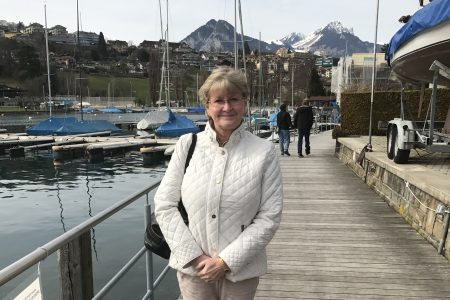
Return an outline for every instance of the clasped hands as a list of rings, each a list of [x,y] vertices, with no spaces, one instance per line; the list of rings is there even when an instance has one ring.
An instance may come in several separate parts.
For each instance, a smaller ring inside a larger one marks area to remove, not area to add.
[[[197,270],[199,277],[203,280],[208,283],[215,282],[219,280],[225,276],[225,268],[224,263],[222,259],[218,257],[211,257],[203,254],[192,261],[192,266]]]

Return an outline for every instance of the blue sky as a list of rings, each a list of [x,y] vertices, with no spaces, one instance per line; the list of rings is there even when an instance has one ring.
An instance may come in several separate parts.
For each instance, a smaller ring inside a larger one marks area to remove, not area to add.
[[[294,31],[307,34],[336,20],[341,22],[345,28],[353,28],[355,34],[365,41],[374,41],[376,0],[248,0],[241,0],[242,7],[244,34],[257,38],[260,31],[264,41],[279,39]],[[158,40],[161,35],[158,0],[129,0],[125,1],[97,0],[79,0],[82,27],[84,31],[103,32],[107,39],[117,39],[139,43],[143,40]],[[169,40],[177,42],[211,19],[224,19],[234,25],[234,0],[169,0]],[[59,24],[67,27],[69,32],[76,31],[76,0],[0,0],[0,19],[15,22],[21,21],[26,25],[32,22],[44,23],[44,1],[47,5],[47,19],[49,27]],[[419,7],[419,0],[379,0],[380,6],[379,14],[378,43],[388,42],[393,35],[402,25],[397,21],[400,16],[414,13]],[[165,27],[166,0],[161,0]]]

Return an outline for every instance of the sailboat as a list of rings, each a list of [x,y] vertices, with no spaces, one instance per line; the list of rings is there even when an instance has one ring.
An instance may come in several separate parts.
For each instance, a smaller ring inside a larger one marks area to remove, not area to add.
[[[156,130],[155,132],[157,136],[166,137],[178,137],[187,133],[194,133],[199,132],[198,126],[192,121],[184,116],[176,115],[169,109],[170,103],[170,78],[169,74],[170,66],[169,53],[168,8],[168,0],[166,2],[167,17],[166,22],[165,45],[165,50],[163,56],[162,74],[161,78],[159,98],[158,104],[161,105],[162,89],[163,84],[165,81],[166,93],[166,105],[168,105],[166,110],[150,111],[137,125],[137,129],[146,130],[155,128],[159,121],[163,121]],[[159,0],[160,12],[161,10],[161,4]],[[167,68],[165,68],[165,63],[167,63]],[[162,15],[160,15],[161,21],[162,19]]]
[[[27,135],[69,135],[102,132],[102,133],[106,132],[117,133],[122,130],[113,124],[105,120],[100,120],[80,121],[73,117],[56,117],[52,116],[52,106],[50,70],[49,55],[47,22],[46,9],[46,4],[44,4],[45,22],[46,59],[47,61],[47,76],[49,95],[49,118],[26,130]],[[83,113],[83,108],[81,104],[80,108],[80,112]]]
[[[197,72],[196,80],[197,86],[196,84],[197,98],[197,104],[196,106],[192,106],[187,108],[187,112],[192,113],[205,113],[205,107],[200,105],[199,103],[198,92],[199,89],[198,84],[198,74]]]
[[[124,112],[122,110],[118,108],[113,105],[111,105],[110,100],[110,88],[111,84],[109,82],[108,84],[108,106],[102,109],[100,109],[101,112],[106,113],[120,113]],[[114,84],[113,86],[113,104],[114,102]]]
[[[435,0],[422,8],[413,15],[409,20],[392,38],[386,51],[385,56],[397,78],[401,81],[415,83],[418,85],[423,82],[429,83],[433,81],[434,72],[429,69],[435,59],[446,66],[450,66],[450,8],[448,0]],[[440,75],[438,78],[438,84],[446,86],[450,86],[450,79]]]

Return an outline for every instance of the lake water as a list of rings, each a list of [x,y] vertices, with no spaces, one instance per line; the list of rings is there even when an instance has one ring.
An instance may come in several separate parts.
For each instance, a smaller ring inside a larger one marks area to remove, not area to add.
[[[150,168],[143,166],[142,158],[139,152],[131,152],[123,156],[111,158],[106,157],[104,163],[90,164],[84,159],[67,162],[60,166],[54,166],[51,153],[44,151],[34,155],[28,154],[23,158],[12,160],[6,155],[0,157],[0,270],[30,252],[118,201],[160,179],[164,174],[166,162]],[[145,196],[99,225],[92,232],[94,287],[96,292],[143,246]],[[105,299],[141,299],[146,290],[145,263],[144,256],[108,295]],[[44,296],[48,299],[59,299],[58,267],[56,254],[52,254],[40,264]],[[177,299],[179,293],[175,274],[172,270],[156,291],[156,299]],[[0,300],[7,296],[11,291],[29,278],[37,270],[36,266],[0,288]],[[159,273],[167,262],[155,256],[154,272]],[[149,198],[153,200],[153,192]]]

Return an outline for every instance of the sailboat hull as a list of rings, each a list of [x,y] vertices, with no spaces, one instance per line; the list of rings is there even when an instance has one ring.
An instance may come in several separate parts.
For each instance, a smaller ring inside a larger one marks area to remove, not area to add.
[[[428,29],[420,33],[401,46],[394,54],[391,60],[391,67],[396,76],[403,81],[413,82],[417,83],[424,82],[428,83],[432,81],[433,71],[428,70],[435,59],[447,66],[450,66],[450,19],[436,26]],[[450,86],[450,80],[444,77],[439,77],[438,85]]]

